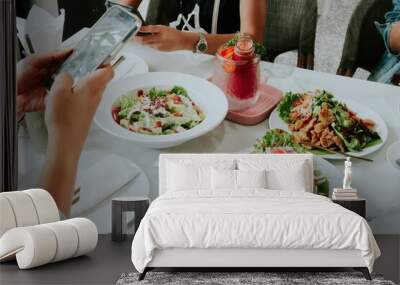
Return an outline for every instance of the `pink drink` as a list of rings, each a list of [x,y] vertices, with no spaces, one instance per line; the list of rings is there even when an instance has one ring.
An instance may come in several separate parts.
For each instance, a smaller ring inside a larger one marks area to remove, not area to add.
[[[259,65],[260,59],[254,52],[254,44],[250,37],[242,34],[235,47],[229,47],[225,46],[220,49],[217,54],[217,62],[215,68],[213,79],[213,82],[225,92],[229,103],[229,111],[238,111],[246,109],[254,105],[257,101],[260,76],[260,72]]]

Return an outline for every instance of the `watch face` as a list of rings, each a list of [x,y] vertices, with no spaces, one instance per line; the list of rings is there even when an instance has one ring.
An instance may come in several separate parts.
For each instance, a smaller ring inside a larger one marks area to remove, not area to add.
[[[198,46],[198,50],[201,52],[205,52],[207,49],[207,44],[203,42],[199,42]]]

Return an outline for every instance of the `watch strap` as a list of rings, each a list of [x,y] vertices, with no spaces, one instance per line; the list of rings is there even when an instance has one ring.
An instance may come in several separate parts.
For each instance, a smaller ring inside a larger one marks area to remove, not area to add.
[[[206,34],[202,32],[199,32],[199,40],[196,45],[195,52],[198,53],[203,53],[207,50],[208,46],[207,40],[206,38]]]

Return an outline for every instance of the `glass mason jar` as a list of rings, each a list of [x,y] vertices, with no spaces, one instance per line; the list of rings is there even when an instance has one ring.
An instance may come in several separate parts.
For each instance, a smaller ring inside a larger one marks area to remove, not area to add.
[[[215,63],[213,77],[212,81],[224,92],[227,97],[229,105],[229,111],[240,111],[248,108],[254,105],[257,101],[259,97],[258,91],[260,82],[260,57],[255,54],[255,50],[254,43],[250,37],[246,35],[240,35],[240,36],[235,46],[224,45],[218,50]]]

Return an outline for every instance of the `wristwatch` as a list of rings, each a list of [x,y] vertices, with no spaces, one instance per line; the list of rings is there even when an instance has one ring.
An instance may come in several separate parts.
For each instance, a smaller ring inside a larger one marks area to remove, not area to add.
[[[199,40],[196,45],[196,53],[205,53],[207,51],[208,47],[207,39],[206,38],[206,34],[202,32],[199,32]]]

